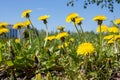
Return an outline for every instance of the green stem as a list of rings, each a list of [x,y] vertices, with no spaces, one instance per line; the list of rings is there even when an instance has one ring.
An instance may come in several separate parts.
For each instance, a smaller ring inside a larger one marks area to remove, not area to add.
[[[20,40],[20,29],[18,29],[19,34],[18,37]]]
[[[85,74],[87,71],[87,63],[88,65],[87,60],[87,55],[85,55],[84,58],[84,64]]]
[[[76,29],[79,36],[80,39],[80,33],[74,21],[73,23]]]
[[[119,52],[118,47],[117,41],[115,39],[115,33],[113,34],[114,46],[114,52],[117,56]]]
[[[33,29],[35,29],[33,24],[32,23],[32,22],[29,17],[28,19]]]
[[[46,38],[48,38],[48,28],[47,23],[45,24],[46,28]],[[47,43],[47,39],[46,39],[44,44],[44,48],[45,48]]]
[[[99,61],[101,59],[102,55],[102,35],[101,28],[101,24],[100,26],[100,37],[99,35],[100,39],[100,47],[99,51],[100,49],[99,53],[100,51],[99,56]]]
[[[81,24],[80,27],[80,28],[84,37],[85,43],[86,41],[86,35],[82,28]]]
[[[28,28],[29,34],[30,45],[32,42],[32,33],[31,35],[32,31],[29,29]]]

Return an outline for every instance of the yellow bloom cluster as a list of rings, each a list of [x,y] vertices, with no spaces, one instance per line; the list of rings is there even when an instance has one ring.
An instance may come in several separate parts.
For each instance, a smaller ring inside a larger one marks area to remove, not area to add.
[[[69,34],[66,32],[63,32],[59,33],[56,37],[56,39],[61,39],[67,37]]]
[[[45,38],[45,40],[51,41],[57,38],[54,36],[47,36],[49,37]]]
[[[4,28],[8,26],[9,24],[6,22],[0,22],[0,28]]]
[[[80,44],[77,49],[77,54],[80,55],[87,55],[91,54],[95,52],[95,48],[94,48],[93,44],[89,43],[90,42],[86,42],[81,44]]]
[[[115,20],[114,19],[114,24],[119,25],[120,23],[120,18],[119,18]]]
[[[108,44],[114,43],[116,40],[120,40],[120,35],[107,35],[109,36],[105,36],[104,39],[107,40],[108,40]]]
[[[20,29],[25,27],[25,24],[21,22],[18,22],[14,24],[13,27],[15,29]]]
[[[69,43],[70,42],[66,42],[61,45],[58,45],[58,49],[59,49],[63,48],[68,47]]]
[[[30,25],[30,21],[28,20],[27,20],[23,22],[25,26],[29,26]]]
[[[115,38],[115,40],[120,39],[120,35],[116,35]]]
[[[43,15],[45,16],[41,16],[37,19],[40,20],[42,20],[43,21],[49,18],[51,16],[47,15]]]
[[[83,22],[84,18],[78,16],[78,17],[75,18],[75,24],[77,24],[81,23],[82,20]]]
[[[107,32],[108,30],[108,26],[106,25],[103,25],[99,26],[98,25],[97,32],[100,32],[100,28],[101,26],[101,32]]]
[[[114,40],[110,39],[108,42],[108,44],[113,44],[114,42]]]
[[[73,13],[68,14],[68,16],[66,18],[66,22],[69,22],[67,23],[74,21],[72,20],[79,16],[78,14],[73,12]]]
[[[58,25],[57,30],[62,30],[66,27],[64,26],[59,26]]]
[[[108,40],[113,38],[115,36],[113,35],[109,35],[107,36],[106,36],[102,39]]]
[[[74,40],[74,38],[70,38],[69,41],[69,42],[73,42]]]
[[[9,31],[9,29],[7,28],[0,28],[0,35],[5,34],[3,33],[8,33]]]
[[[5,34],[3,33],[8,33],[10,31],[8,30],[10,29],[6,28],[9,24],[6,22],[0,22],[0,35]]]
[[[33,12],[31,11],[33,10],[24,10],[22,13],[22,18],[27,17],[29,17],[29,13]]]
[[[20,43],[20,39],[18,38],[16,38],[15,41],[15,43]]]
[[[68,14],[68,16],[66,18],[66,22],[70,23],[68,22],[74,22],[76,24],[81,24],[81,21],[85,19],[81,17],[76,13],[75,12]]]
[[[108,29],[109,32],[118,33],[119,31],[119,29],[115,26],[113,26]]]
[[[93,20],[96,21],[100,21],[98,20],[102,21],[107,19],[107,17],[103,15],[98,15],[94,17]]]

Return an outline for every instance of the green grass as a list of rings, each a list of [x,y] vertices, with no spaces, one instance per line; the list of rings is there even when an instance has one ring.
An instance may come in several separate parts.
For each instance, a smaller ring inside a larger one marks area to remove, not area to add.
[[[37,80],[36,76],[40,78],[42,79],[40,80],[90,80],[88,79],[95,80],[109,80],[111,76],[112,73],[115,72],[119,71],[120,67],[119,58],[119,53],[115,53],[114,48],[114,44],[107,44],[107,41],[103,40],[103,43],[102,48],[103,50],[102,53],[100,61],[98,58],[99,56],[99,34],[97,34],[93,32],[86,32],[86,38],[87,42],[91,42],[94,46],[95,48],[95,52],[92,54],[87,56],[87,66],[86,70],[84,67],[85,57],[82,55],[77,55],[76,51],[79,44],[83,43],[84,39],[84,36],[81,36],[79,40],[78,35],[78,34],[74,32],[70,32],[69,36],[65,38],[65,42],[69,42],[70,37],[71,38],[74,38],[74,42],[70,42],[70,43],[67,47],[59,49],[58,48],[57,46],[63,43],[61,41],[56,39],[52,41],[48,41],[46,46],[44,49],[44,42],[45,34],[44,30],[43,32],[40,31],[38,36],[39,38],[39,42],[37,36],[33,36],[26,38],[21,39],[20,42],[21,43],[15,43],[15,39],[6,39],[4,38],[0,39],[0,73],[3,73],[1,77],[0,75],[0,78],[9,78],[14,80],[18,78],[25,79],[25,78],[30,80],[30,79],[34,80],[36,79]],[[52,33],[49,33],[49,35],[57,35],[57,33]],[[30,31],[33,32],[28,35],[33,35],[32,33],[35,31]],[[106,35],[108,34],[104,34],[104,36]],[[116,46],[120,47],[119,45]],[[30,41],[31,39],[31,43]]]

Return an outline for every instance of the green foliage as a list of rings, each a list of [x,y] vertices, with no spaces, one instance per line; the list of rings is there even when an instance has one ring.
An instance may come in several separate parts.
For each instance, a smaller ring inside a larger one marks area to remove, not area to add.
[[[68,38],[66,38],[66,42],[68,42],[70,37],[74,38],[75,41],[67,47],[66,50],[62,49],[58,49],[57,46],[62,43],[58,40],[55,40],[47,43],[46,48],[42,48],[44,41],[41,37],[44,38],[43,33],[39,32],[40,40],[40,45],[42,46],[38,46],[37,41],[37,39],[32,39],[32,42],[30,43],[29,39],[23,39],[19,42],[21,43],[16,43],[15,44],[14,39],[6,40],[4,43],[4,41],[0,43],[5,45],[3,45],[4,50],[1,51],[0,56],[1,62],[0,60],[0,65],[1,65],[0,69],[2,72],[7,74],[7,76],[12,75],[10,76],[14,77],[12,73],[13,71],[17,78],[24,78],[28,79],[35,78],[35,74],[38,78],[36,71],[37,73],[38,71],[39,75],[44,76],[45,74],[46,78],[44,79],[48,80],[65,79],[72,80],[70,79],[80,80],[81,78],[87,80],[85,79],[103,80],[108,80],[113,72],[113,71],[117,72],[120,68],[118,67],[120,66],[119,62],[116,57],[117,57],[114,53],[113,45],[107,45],[105,41],[104,44],[104,49],[102,57],[102,61],[99,61],[98,58],[99,49],[97,48],[99,42],[97,42],[98,38],[98,34],[97,34],[93,32],[87,32],[85,33],[87,37],[87,41],[92,43],[94,44],[96,48],[96,52],[92,55],[89,55],[87,58],[87,66],[88,64],[86,71],[84,68],[85,58],[81,55],[78,56],[76,52],[77,47],[81,42],[78,40],[77,33],[71,32],[70,33]],[[52,33],[48,35],[55,35],[58,33]],[[84,38],[84,36],[82,36],[81,38],[82,42]],[[9,45],[8,47],[8,42],[10,42]],[[41,48],[39,52],[39,47]],[[6,71],[8,72],[3,72]],[[67,49],[67,53],[66,51]]]
[[[82,6],[86,9],[89,5],[93,5],[94,4],[101,7],[102,8],[108,8],[110,12],[113,12],[114,10],[114,5],[115,3],[120,4],[120,0],[84,0],[84,6]],[[69,0],[69,3],[68,1],[67,6],[71,5],[72,6],[76,5],[74,4],[75,0]]]

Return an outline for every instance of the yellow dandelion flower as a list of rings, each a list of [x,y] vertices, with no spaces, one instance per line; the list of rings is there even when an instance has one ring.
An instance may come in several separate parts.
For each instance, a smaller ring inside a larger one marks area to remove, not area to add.
[[[66,18],[66,22],[69,22],[67,23],[72,22],[73,22],[75,18],[79,16],[78,14],[73,12],[73,13],[68,14],[68,16]]]
[[[30,21],[28,20],[27,20],[23,22],[25,26],[29,26],[30,25]]]
[[[87,42],[85,43],[83,43],[78,46],[77,50],[77,54],[80,55],[86,55],[91,54],[95,52],[95,48],[94,47],[91,43]]]
[[[29,13],[33,12],[31,11],[33,10],[24,10],[22,13],[22,18],[27,17],[25,18],[29,17]]]
[[[0,35],[5,34],[3,33],[8,33],[9,31],[9,29],[7,28],[0,28]]]
[[[77,24],[81,24],[81,22],[85,19],[83,18],[78,16],[78,17],[75,18],[75,23]]]
[[[109,32],[118,33],[119,31],[119,29],[115,26],[113,26],[109,28],[108,29]]]
[[[67,37],[69,34],[66,32],[63,32],[59,33],[56,37],[56,39],[61,39]]]
[[[106,16],[102,15],[98,15],[94,17],[93,20],[96,21],[97,21],[98,25],[102,25],[102,22],[107,19]]]
[[[119,40],[120,39],[120,35],[113,35],[115,36],[111,39],[114,41]]]
[[[65,47],[68,47],[69,43],[70,42],[66,42],[64,43]]]
[[[37,19],[39,20],[43,20],[42,21],[46,20],[51,16],[47,15],[43,15],[45,16],[41,16]]]
[[[49,37],[45,38],[45,40],[51,41],[57,38],[54,36],[47,36]]]
[[[57,30],[64,30],[65,26],[59,26],[58,25]]]
[[[104,39],[109,40],[108,43],[109,44],[111,44],[115,42],[113,41],[120,40],[120,35],[108,35],[110,36],[105,36]]]
[[[6,22],[0,22],[0,28],[4,28],[8,26],[9,24]]]
[[[101,32],[107,32],[108,30],[108,26],[106,25],[103,25],[99,26],[98,25],[97,32],[100,32],[100,28],[101,26]]]
[[[120,18],[119,18],[115,20],[114,19],[114,24],[119,25],[120,23]]]
[[[112,40],[111,38],[108,42],[108,44],[113,44],[114,42],[113,38]]]
[[[103,21],[107,19],[107,17],[103,15],[102,15],[98,15],[94,17],[93,20],[96,21],[100,21],[98,20]]]
[[[120,40],[120,35],[115,35],[115,40]]]
[[[16,38],[15,41],[15,43],[20,43],[20,39],[18,38]]]
[[[113,38],[115,36],[113,35],[109,35],[107,36],[106,36],[102,39],[108,40]]]
[[[69,41],[69,42],[73,42],[74,40],[74,38],[70,38]]]
[[[25,27],[25,24],[21,22],[18,22],[14,24],[13,27],[15,29],[20,29]]]
[[[66,42],[61,45],[58,45],[58,49],[59,49],[63,48],[68,47],[69,43],[70,42]]]
[[[62,46],[62,45],[58,45],[58,49],[64,48]]]

